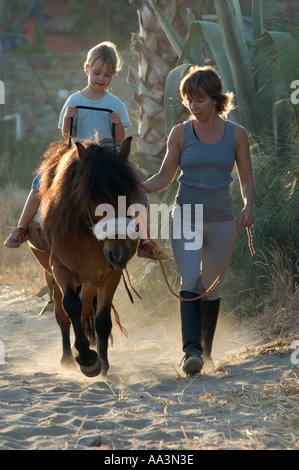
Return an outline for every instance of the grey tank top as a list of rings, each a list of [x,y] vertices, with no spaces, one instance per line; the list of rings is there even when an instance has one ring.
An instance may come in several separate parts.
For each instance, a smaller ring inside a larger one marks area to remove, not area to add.
[[[215,143],[211,144],[207,144],[199,140],[194,131],[192,121],[188,121],[184,123],[185,128],[184,139],[181,151],[179,166],[181,173],[178,179],[179,183],[179,187],[176,199],[176,203],[181,206],[184,204],[203,204],[203,221],[225,221],[234,219],[232,204],[232,197],[230,191],[230,184],[233,179],[231,174],[234,167],[236,146],[234,133],[235,125],[232,121],[226,121],[225,130],[222,139]]]

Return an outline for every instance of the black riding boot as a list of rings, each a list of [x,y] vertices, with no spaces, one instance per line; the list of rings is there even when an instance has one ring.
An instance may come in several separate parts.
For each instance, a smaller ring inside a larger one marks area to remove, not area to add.
[[[201,298],[194,301],[180,301],[181,322],[183,349],[185,353],[185,358],[183,367],[183,371],[188,375],[193,375],[200,372],[203,365],[203,362],[201,356],[202,352],[201,341]],[[186,291],[181,291],[180,296],[187,299],[193,299],[199,295],[195,293]]]
[[[202,301],[201,328],[201,341],[203,350],[203,354],[206,359],[211,360],[211,354],[213,341],[219,312],[220,302],[220,298],[215,300],[209,301]]]

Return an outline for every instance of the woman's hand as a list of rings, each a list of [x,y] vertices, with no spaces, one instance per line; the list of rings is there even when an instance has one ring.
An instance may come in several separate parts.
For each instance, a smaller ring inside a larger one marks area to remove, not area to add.
[[[239,218],[239,224],[243,225],[249,228],[250,228],[253,226],[254,222],[254,216],[253,209],[247,208],[249,207],[244,207],[241,212]]]
[[[249,142],[246,130],[242,127],[237,125],[235,128],[236,150],[236,163],[242,197],[244,202],[244,207],[241,212],[239,218],[239,224],[243,225],[249,228],[253,226],[254,220],[254,213],[253,209],[254,207],[255,185],[251,161],[250,154]]]

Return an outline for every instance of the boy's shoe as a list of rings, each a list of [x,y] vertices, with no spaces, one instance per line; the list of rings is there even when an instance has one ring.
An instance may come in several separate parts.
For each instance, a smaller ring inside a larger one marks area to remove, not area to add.
[[[146,258],[154,260],[165,260],[169,258],[169,256],[154,242],[150,240],[151,241],[149,241],[145,243],[140,242],[138,248],[138,256],[144,258]]]
[[[19,247],[22,243],[26,242],[29,238],[29,230],[23,227],[19,226],[17,226],[11,231],[10,235],[4,243],[4,245],[11,248],[15,248]]]

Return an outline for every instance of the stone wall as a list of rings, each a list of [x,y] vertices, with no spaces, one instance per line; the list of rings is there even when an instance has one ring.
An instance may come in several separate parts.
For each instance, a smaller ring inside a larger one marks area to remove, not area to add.
[[[83,88],[86,82],[86,78],[82,66],[84,56],[77,54],[58,54],[46,53],[42,54],[32,54],[28,56],[14,55],[5,55],[3,79],[5,87],[5,106],[0,108],[2,117],[6,117],[4,123],[4,132],[14,133],[14,120],[7,120],[9,115],[19,114],[21,118],[22,132],[22,138],[39,139],[49,141],[60,139],[61,134],[57,127],[59,113],[66,98],[60,98],[61,90],[68,90],[64,93],[68,94]]]
[[[65,53],[61,54],[49,53],[31,54],[27,56],[16,54],[5,54],[4,61],[1,65],[1,77],[5,86],[5,105],[0,105],[0,116],[3,120],[1,128],[9,138],[16,138],[15,127],[15,120],[8,117],[17,114],[21,119],[22,138],[51,142],[61,138],[61,131],[57,129],[59,114],[66,98],[72,93],[84,88],[87,84],[87,78],[82,66],[86,57],[86,53]],[[132,101],[133,91],[131,86],[126,81],[127,61],[133,64],[130,53],[121,54],[125,64],[119,76],[113,78],[111,91],[124,101],[128,109],[134,107]]]

